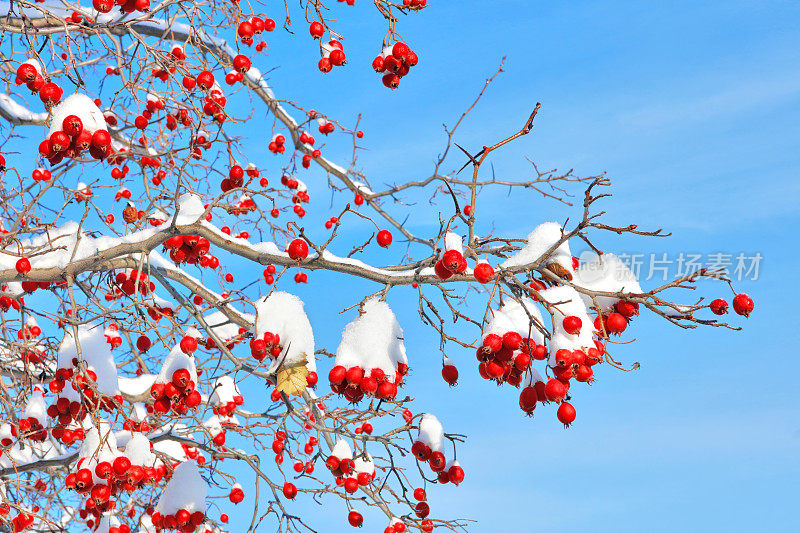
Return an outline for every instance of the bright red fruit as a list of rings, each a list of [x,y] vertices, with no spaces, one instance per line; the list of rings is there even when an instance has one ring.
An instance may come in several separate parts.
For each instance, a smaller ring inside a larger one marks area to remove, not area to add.
[[[391,233],[387,230],[380,230],[377,235],[377,243],[382,247],[387,248],[392,242],[393,237]]]
[[[290,244],[288,248],[288,253],[291,259],[298,261],[302,261],[308,256],[309,250],[307,242],[304,239],[298,238],[293,240]]]
[[[733,300],[733,307],[735,312],[740,315],[747,317],[749,317],[750,313],[754,310],[754,302],[747,294],[741,293],[735,296]]]

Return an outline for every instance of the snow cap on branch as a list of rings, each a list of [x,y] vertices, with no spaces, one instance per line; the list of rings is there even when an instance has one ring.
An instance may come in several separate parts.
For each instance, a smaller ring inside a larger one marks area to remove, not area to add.
[[[64,119],[71,115],[74,115],[81,119],[84,130],[92,133],[98,130],[104,130],[107,128],[105,119],[103,114],[91,98],[84,94],[77,93],[69,96],[53,108],[50,117],[50,127],[54,130],[61,130]]]
[[[599,255],[592,251],[586,251],[580,257],[581,263],[574,281],[575,284],[588,290],[600,292],[608,292],[641,293],[642,289],[635,275],[623,261],[615,255],[610,253]],[[605,313],[611,311],[619,299],[607,296],[597,296],[596,299],[601,311]],[[586,295],[581,295],[587,306],[595,306],[591,298]]]
[[[150,441],[146,436],[140,433],[133,433],[127,443],[124,450],[124,456],[128,458],[133,465],[146,466],[154,466],[157,461],[156,455],[152,453]]]
[[[526,244],[515,254],[501,264],[501,268],[510,268],[534,263],[541,258],[555,245],[563,238],[563,228],[556,222],[547,222],[539,225],[528,235]],[[550,255],[544,264],[556,263],[568,272],[573,274],[572,256],[567,240],[558,246]]]
[[[180,369],[185,369],[189,371],[191,381],[197,383],[197,371],[193,357],[184,353],[179,345],[172,348],[164,362],[155,383],[168,383],[172,381],[173,374]]]
[[[343,439],[339,438],[332,449],[330,455],[340,460],[345,458],[352,459],[352,452],[351,448],[347,442]]]
[[[387,303],[376,298],[372,298],[363,304],[361,315],[347,325],[336,353],[335,365],[340,365],[346,368],[357,366],[368,372],[375,368],[380,368],[390,380],[395,380],[398,363],[408,364],[405,347],[403,341],[403,331]]]
[[[441,424],[437,417],[432,414],[424,413],[419,425],[419,434],[417,440],[425,444],[430,448],[432,452],[443,452],[444,448],[444,432]]]
[[[178,465],[175,469],[170,480],[167,484],[156,507],[156,511],[164,515],[174,514],[181,509],[185,509],[191,513],[197,511],[205,513],[206,509],[206,498],[207,486],[200,474],[197,464],[192,461],[186,461]]]
[[[490,334],[495,334],[501,337],[507,332],[513,331],[519,333],[523,338],[531,338],[538,344],[544,344],[544,335],[537,326],[544,327],[541,313],[537,305],[528,298],[521,298],[520,301],[507,299],[498,310],[494,311],[491,320],[484,326],[482,338]]]
[[[106,341],[104,328],[87,324],[78,325],[78,335],[77,344],[70,328],[65,328],[65,334],[58,351],[58,368],[73,369],[73,360],[78,358],[78,345],[83,360],[89,369],[93,369],[97,377],[97,388],[100,393],[107,396],[114,396],[120,393],[116,364],[110,346]],[[65,387],[63,392],[71,391],[72,387]]]
[[[304,304],[301,299],[294,295],[285,292],[277,291],[256,302],[256,338],[262,338],[268,332],[279,335],[281,344],[287,352],[284,360],[276,359],[276,363],[289,364],[298,363],[306,359],[308,371],[316,371],[314,335],[310,322],[304,310]]]

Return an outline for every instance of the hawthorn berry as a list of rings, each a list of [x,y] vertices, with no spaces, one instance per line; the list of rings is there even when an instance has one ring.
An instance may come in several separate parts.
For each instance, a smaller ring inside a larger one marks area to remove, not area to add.
[[[15,266],[17,272],[22,275],[26,275],[32,269],[31,264],[28,258],[23,257],[17,260]]]
[[[387,230],[380,230],[377,235],[377,242],[380,246],[384,248],[388,248],[392,242],[393,238],[391,233]]]
[[[458,380],[458,368],[451,364],[444,364],[442,370],[442,376],[445,382],[452,386],[456,384]]]
[[[569,427],[569,426],[576,418],[576,410],[570,403],[566,402],[562,402],[557,411],[557,417],[559,421],[563,423],[565,427]]]
[[[301,261],[305,259],[308,255],[309,251],[307,242],[304,239],[298,238],[292,241],[289,245],[288,249],[288,253],[290,258],[296,261]]]
[[[579,334],[581,329],[582,323],[581,319],[578,317],[570,315],[565,317],[562,324],[564,329],[568,334],[575,335]]]
[[[325,29],[323,24],[319,21],[315,21],[310,24],[309,30],[311,35],[314,39],[318,39],[322,37]]]
[[[495,274],[494,270],[490,264],[486,262],[480,262],[474,267],[473,275],[476,281],[483,284],[487,283],[493,279]]]
[[[747,294],[743,293],[739,293],[734,297],[732,302],[734,310],[736,313],[742,316],[749,317],[750,313],[754,310],[754,302]]]
[[[717,315],[722,315],[728,313],[728,303],[723,299],[714,299],[710,304],[710,308],[712,312]]]

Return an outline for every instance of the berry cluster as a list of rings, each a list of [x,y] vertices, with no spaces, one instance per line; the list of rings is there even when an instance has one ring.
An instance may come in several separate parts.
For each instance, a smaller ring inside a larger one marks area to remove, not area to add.
[[[619,335],[626,330],[629,323],[635,315],[638,315],[639,311],[638,303],[632,303],[624,300],[620,300],[614,306],[615,311],[605,315],[599,314],[594,322],[594,328],[602,338],[606,334]],[[565,320],[565,330],[567,330]]]
[[[280,337],[278,334],[266,331],[261,339],[253,337],[250,342],[251,355],[257,360],[261,361],[266,358],[268,353],[273,359],[279,356],[283,349]]]
[[[252,63],[250,59],[246,56],[240,54],[235,56],[232,63],[233,69],[226,74],[225,79],[226,84],[231,85],[235,84],[237,82],[243,82],[245,73],[250,70]]]
[[[171,237],[163,243],[165,249],[169,250],[170,259],[177,265],[182,263],[195,264],[200,263],[202,267],[202,260],[210,250],[210,242],[205,238],[198,235],[184,235]]]
[[[146,272],[142,272],[136,269],[131,269],[118,272],[115,276],[115,292],[116,296],[126,295],[131,296],[135,293],[146,295],[155,290],[155,283],[149,280],[149,276]]]
[[[263,31],[271,32],[276,28],[276,24],[274,20],[270,18],[263,19],[257,16],[254,16],[249,19],[240,22],[236,32],[240,38],[242,43],[248,46],[252,45],[254,35],[260,35]]]
[[[316,118],[318,125],[318,131],[323,134],[327,135],[335,131],[335,126],[332,122],[328,121],[325,117],[320,116]]]
[[[411,68],[418,64],[419,59],[416,53],[409,48],[404,42],[397,42],[392,47],[388,47],[384,49],[381,55],[375,57],[372,63],[373,69],[378,73],[384,73],[382,80],[383,84],[390,89],[398,88],[401,78],[408,74]]]
[[[754,310],[754,302],[747,294],[741,293],[735,296],[732,301],[734,312],[742,316],[749,317],[750,313]],[[711,302],[709,307],[714,314],[721,315],[728,313],[728,305],[726,301],[722,299],[716,299]]]
[[[326,460],[326,466],[334,477],[338,479],[343,479],[355,470],[355,463],[352,458],[352,454],[350,451],[349,446],[345,448],[341,446],[337,445]]]
[[[52,177],[51,173],[49,170],[42,168],[36,168],[32,173],[32,177],[34,181],[49,181]]]
[[[156,528],[156,530],[163,529],[171,529],[178,530],[182,533],[193,533],[206,519],[206,515],[201,511],[197,511],[191,512],[186,509],[180,509],[173,514],[163,515],[157,511],[153,512],[151,517],[152,523]]]
[[[14,437],[26,438],[34,441],[43,442],[47,436],[47,431],[39,420],[33,416],[19,419],[16,426],[12,424],[11,427],[11,432]]]
[[[237,407],[243,405],[245,399],[240,395],[233,396],[233,400],[223,403],[221,402],[213,406],[212,409],[213,413],[219,416],[226,417],[233,415]]]
[[[150,8],[150,0],[93,0],[93,6],[98,12],[105,13],[110,12],[114,5],[118,5],[123,13],[132,13],[136,11],[144,13],[148,12]]]
[[[284,135],[280,134],[275,134],[272,138],[268,145],[268,150],[274,154],[281,154],[285,152],[285,145],[286,139]]]
[[[108,131],[104,129],[90,130],[88,125],[77,115],[72,114],[65,117],[60,124],[53,124],[53,128],[48,139],[41,142],[39,146],[39,151],[42,156],[47,158],[52,165],[56,165],[65,158],[79,158],[87,149],[92,157],[99,160],[105,158],[109,153],[111,137]],[[49,84],[43,87],[40,95],[47,88]]]
[[[63,395],[57,398],[55,402],[47,407],[47,414],[52,418],[57,418],[58,424],[65,426],[74,421],[80,421],[84,420],[88,412],[99,409],[112,413],[123,401],[123,397],[119,394],[111,397],[100,394],[97,390],[97,373],[91,368],[77,372],[72,368],[60,368],[55,371],[54,379],[47,384],[51,392],[62,394],[68,382],[71,389],[67,389],[71,396],[78,398],[73,400]],[[78,361],[73,358],[72,365],[77,367]],[[52,433],[56,434],[56,427]]]
[[[0,307],[3,311],[7,311],[12,308],[19,311],[21,300],[23,304],[24,302],[21,297],[19,300],[10,296],[6,294],[0,294]],[[2,285],[0,291],[4,291],[8,289],[8,285]],[[25,288],[24,285],[27,282],[23,281],[23,288]],[[34,282],[38,289],[38,283]]]
[[[41,329],[38,325],[33,317],[29,317],[25,325],[17,332],[17,336],[19,339],[30,340],[37,338],[42,333]]]
[[[532,339],[523,337],[515,331],[508,331],[501,336],[494,333],[487,334],[477,352],[477,356],[479,363],[478,370],[481,377],[488,380],[493,380],[501,384],[505,382],[517,387],[521,384],[523,374],[530,366],[532,360],[544,360],[547,356],[547,350],[545,346],[537,343]]]
[[[344,52],[342,43],[335,39],[333,39],[321,45],[323,57],[319,60],[318,67],[321,72],[326,73],[330,72],[333,67],[343,66],[347,60]]]
[[[434,264],[434,270],[436,274],[440,279],[445,280],[456,274],[462,274],[467,268],[467,262],[460,250],[454,249],[446,249],[439,260]]]
[[[399,362],[394,382],[381,368],[373,368],[368,372],[359,366],[353,366],[349,368],[339,365],[332,368],[329,374],[330,387],[334,392],[343,396],[352,403],[358,403],[365,395],[383,400],[390,400],[394,399],[408,369],[407,365]]]
[[[316,143],[314,137],[307,133],[308,132],[302,131],[299,137],[300,142],[312,146]]]
[[[164,383],[154,383],[150,389],[150,395],[154,401],[152,408],[157,413],[167,413],[171,411],[179,415],[185,415],[189,410],[198,406],[201,402],[201,395],[195,388],[196,384],[191,378],[191,372],[185,368],[179,368],[172,373],[171,381]],[[192,339],[196,348],[198,342],[189,336],[183,339]],[[183,340],[181,344],[183,349]]]
[[[34,520],[34,516],[26,512],[20,512],[11,520],[14,529],[14,533],[18,533],[23,531],[33,524]],[[9,512],[9,506],[7,503],[3,503],[0,507],[0,516],[6,516]],[[38,506],[32,510],[38,513]]]
[[[257,207],[254,200],[250,196],[246,195],[242,195],[237,202],[236,206],[230,209],[229,212],[236,216],[240,216],[249,212],[255,211]]]
[[[16,77],[15,81],[16,85],[26,84],[29,89],[33,93],[37,93],[47,83],[41,72],[41,67],[36,59],[31,58],[20,64],[16,71]]]

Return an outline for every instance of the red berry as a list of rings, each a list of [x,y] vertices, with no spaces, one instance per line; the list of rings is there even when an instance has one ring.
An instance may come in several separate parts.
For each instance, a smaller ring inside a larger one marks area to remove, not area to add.
[[[562,402],[557,411],[557,417],[559,421],[563,423],[566,428],[576,419],[576,411],[570,403],[566,402]]]
[[[552,378],[546,383],[544,392],[548,401],[561,401],[565,397],[567,392],[567,388],[565,384],[559,380],[554,378]]]
[[[294,499],[297,494],[297,489],[295,485],[289,482],[286,482],[283,487],[283,493],[286,498],[290,499]]]
[[[520,392],[519,404],[520,408],[527,414],[531,414],[534,410],[538,399],[538,395],[534,387],[526,387]]]
[[[733,300],[733,307],[735,312],[740,315],[747,317],[749,317],[749,315],[754,309],[754,302],[747,294],[741,293],[735,296]]]
[[[332,50],[329,56],[330,63],[334,66],[340,66],[344,65],[346,61],[346,57],[343,51],[337,48],[337,49]]]
[[[197,85],[202,89],[207,90],[211,88],[214,84],[214,77],[212,73],[207,70],[203,71],[197,76],[196,81]]]
[[[723,299],[714,299],[710,304],[710,308],[712,312],[717,315],[722,315],[728,313],[728,303]]]
[[[445,268],[446,268],[453,274],[462,272],[466,266],[466,263],[462,254],[457,250],[447,250],[443,255],[441,260]]]
[[[582,322],[580,318],[575,316],[569,315],[571,316],[566,316],[563,320],[563,327],[565,331],[569,334],[576,335],[580,333]]]
[[[332,64],[329,58],[325,57],[324,57],[319,60],[318,64],[318,68],[321,72],[326,73],[330,72],[332,69]]]
[[[348,516],[348,521],[352,527],[362,527],[363,519],[362,515],[358,511],[352,510]]]
[[[322,37],[325,29],[323,23],[316,21],[311,24],[309,30],[312,37],[316,39]]]
[[[399,42],[394,44],[392,50],[392,54],[396,59],[400,60],[404,59],[407,55],[409,51],[409,47],[405,43]]]
[[[377,235],[377,241],[380,246],[386,248],[392,243],[393,238],[391,233],[387,230],[380,230]]]
[[[304,260],[308,255],[309,250],[307,242],[303,239],[298,238],[293,240],[290,244],[288,248],[288,254],[293,260],[300,261]]]
[[[452,386],[456,384],[458,379],[458,369],[454,365],[450,364],[445,364],[442,369],[442,374],[443,378],[446,382]]]
[[[28,259],[23,257],[23,258],[18,259],[15,266],[18,273],[24,275],[31,271],[31,264]]]
[[[510,350],[515,350],[519,349],[522,342],[522,337],[519,333],[512,331],[505,333],[502,338],[502,343],[504,347]]]
[[[329,374],[329,379],[330,383],[334,384],[338,384],[342,383],[345,379],[347,375],[347,371],[344,366],[339,365],[332,368]]]
[[[487,335],[483,340],[482,345],[486,350],[493,353],[499,351],[502,347],[503,343],[503,339],[499,335],[491,333]]]
[[[191,354],[197,349],[198,345],[197,340],[193,337],[186,336],[182,339],[180,343],[180,347],[183,352],[187,354]]]
[[[463,481],[465,477],[463,469],[457,465],[452,465],[448,470],[447,474],[450,482],[458,486]]]
[[[605,322],[605,324],[607,331],[613,334],[620,334],[626,329],[627,325],[627,321],[621,314],[614,312],[609,315]]]
[[[400,82],[400,79],[398,75],[393,73],[388,73],[383,76],[382,81],[387,88],[394,89],[398,87]]]
[[[446,268],[443,262],[440,260],[435,263],[434,268],[435,273],[439,279],[444,280],[449,278],[454,274],[450,270]]]
[[[475,268],[473,273],[474,277],[478,282],[483,284],[487,283],[493,279],[495,274],[494,270],[489,263],[482,262],[477,264]]]

